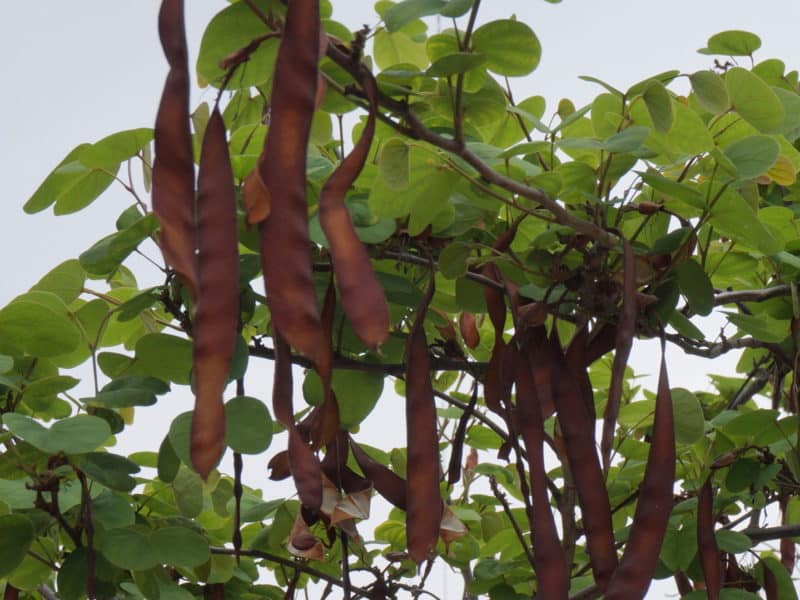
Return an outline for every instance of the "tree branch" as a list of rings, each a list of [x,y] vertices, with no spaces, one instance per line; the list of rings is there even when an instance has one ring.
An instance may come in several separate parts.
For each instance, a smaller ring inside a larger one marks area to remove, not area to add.
[[[496,171],[484,162],[473,152],[454,139],[440,135],[428,129],[404,101],[399,101],[381,94],[378,101],[383,107],[399,116],[405,124],[404,133],[412,138],[428,142],[434,146],[458,156],[471,166],[488,182],[536,203],[551,213],[557,222],[585,235],[604,247],[613,247],[617,245],[617,237],[595,224],[578,218],[541,190],[524,185]],[[353,76],[356,81],[360,81],[366,68],[362,63],[353,60],[349,52],[329,38],[327,56]]]
[[[719,293],[714,296],[714,304],[719,305],[742,302],[762,302],[777,297],[791,295],[791,287],[787,284],[766,288],[759,290],[749,290],[727,291]]]
[[[283,557],[266,552],[255,550],[240,550],[239,555],[246,556],[266,560],[304,573],[322,580],[332,585],[343,588],[344,584],[340,579],[311,567],[307,563]],[[233,556],[237,552],[234,548],[218,547],[211,546],[210,550],[212,554],[225,555]],[[350,590],[366,598],[370,598],[370,591],[350,584]]]
[[[747,535],[752,541],[757,543],[772,540],[800,536],[800,524],[794,524],[790,525],[784,525],[772,527],[759,527],[747,528],[737,532]]]
[[[766,348],[771,349],[771,344],[756,339],[751,337],[743,338],[725,339],[720,342],[714,343],[703,341],[692,340],[678,334],[668,334],[665,335],[668,340],[681,348],[687,353],[706,358],[716,358],[732,350],[747,348]]]
[[[338,369],[373,372],[381,372],[395,376],[401,376],[405,373],[406,367],[405,363],[371,363],[343,356],[338,355],[333,358],[333,367]],[[487,369],[489,363],[481,362],[473,362],[461,359],[455,359],[447,357],[431,357],[431,371],[464,371],[479,374]],[[254,357],[275,360],[275,349],[258,344],[249,347],[249,354]],[[292,363],[305,368],[314,368],[314,363],[309,359],[299,355],[293,354],[291,358]]]

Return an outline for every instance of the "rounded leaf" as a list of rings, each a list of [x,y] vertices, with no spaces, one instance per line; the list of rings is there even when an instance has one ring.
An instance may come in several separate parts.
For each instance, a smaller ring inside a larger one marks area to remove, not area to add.
[[[18,514],[0,515],[0,578],[8,575],[22,562],[34,538],[34,530],[31,521],[25,516]]]
[[[766,173],[777,160],[780,154],[780,146],[772,137],[761,135],[747,137],[736,141],[725,149],[725,154],[734,166],[742,179],[753,179]]]
[[[491,21],[474,31],[472,41],[473,49],[486,57],[487,68],[498,74],[508,76],[524,76],[535,70],[539,63],[541,55],[541,46],[537,37],[528,25],[521,22],[510,19]]]
[[[341,427],[345,429],[351,429],[359,425],[369,414],[375,406],[383,390],[384,380],[381,375],[369,372],[341,370],[333,371],[332,387],[339,404]],[[303,386],[303,393],[306,400],[309,404],[318,405],[322,402],[324,396],[320,380],[315,371],[308,371]]]
[[[714,306],[714,290],[708,276],[700,265],[693,259],[689,259],[678,265],[676,269],[678,278],[679,287],[686,298],[690,308],[693,312],[704,316],[709,314]]]
[[[698,71],[689,76],[692,89],[701,107],[713,114],[720,114],[727,110],[730,104],[730,101],[724,80],[717,74],[711,71]]]
[[[209,543],[205,537],[185,527],[167,527],[154,531],[150,537],[150,541],[155,549],[161,563],[178,567],[191,568],[205,563],[210,559]]]
[[[228,401],[225,405],[226,425],[226,444],[236,452],[247,454],[259,454],[268,448],[272,440],[273,422],[268,409],[266,405],[258,399],[247,396],[238,396]]]
[[[9,304],[0,310],[0,336],[4,341],[20,348],[25,352],[34,356],[50,357],[68,353],[75,349],[81,341],[81,334],[71,319],[68,310],[59,297],[49,292],[32,292],[18,297]]]
[[[692,444],[698,441],[704,436],[705,428],[705,418],[698,398],[691,392],[683,388],[671,388],[676,443],[687,444]]]
[[[779,130],[784,122],[785,114],[783,105],[771,87],[758,76],[740,67],[734,67],[727,72],[725,82],[733,107],[744,120],[763,132],[773,132]]]
[[[104,532],[98,541],[99,549],[108,561],[121,568],[142,571],[149,569],[159,564],[159,559],[154,546],[145,532],[134,526],[130,528],[119,528]]]
[[[707,47],[698,51],[703,54],[715,54],[733,56],[751,56],[753,52],[761,47],[761,39],[757,35],[750,32],[739,30],[728,30],[716,34],[708,38]]]

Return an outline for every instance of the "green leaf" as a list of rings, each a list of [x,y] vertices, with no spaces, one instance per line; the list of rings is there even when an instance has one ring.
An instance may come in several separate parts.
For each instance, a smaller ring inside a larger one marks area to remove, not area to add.
[[[13,357],[5,355],[0,354],[0,374],[10,372],[14,367],[15,362]]]
[[[380,374],[364,371],[354,371],[338,369],[333,370],[332,387],[339,403],[341,427],[348,430],[353,430],[368,416],[375,406],[383,391],[384,379]],[[306,402],[312,405],[319,405],[324,397],[321,383],[318,375],[313,371],[308,371],[303,384],[303,392]]]
[[[154,132],[152,128],[140,128],[114,133],[83,149],[79,155],[80,161],[84,166],[92,168],[105,169],[109,171],[116,172],[120,163],[135,156],[147,145],[152,141]]]
[[[705,338],[701,330],[679,311],[673,310],[668,319],[668,323],[679,333],[684,336],[692,339],[701,340]]]
[[[84,547],[80,547],[67,554],[58,571],[57,580],[57,585],[59,597],[65,600],[79,600],[86,595],[86,586],[88,567],[88,550]]]
[[[664,133],[668,132],[672,125],[673,119],[672,99],[664,84],[659,81],[653,81],[647,88],[643,95],[643,98],[656,130]]]
[[[423,17],[437,14],[448,4],[443,0],[404,0],[390,6],[382,15],[384,23],[387,29],[392,32],[397,31],[409,23]]]
[[[602,148],[608,152],[615,153],[626,153],[633,152],[641,148],[643,144],[650,132],[649,127],[637,126],[631,126],[613,135],[605,140],[602,144]]]
[[[203,511],[203,485],[202,481],[197,473],[185,466],[181,466],[172,484],[176,504],[180,512],[184,517],[191,518],[197,517]]]
[[[422,70],[428,66],[429,61],[424,44],[413,40],[405,32],[390,32],[380,28],[376,33],[373,39],[373,54],[375,61],[380,69],[386,69],[394,65],[403,64],[411,64]]]
[[[192,343],[187,339],[160,333],[152,333],[142,337],[136,342],[134,364],[136,372],[165,381],[170,381],[177,384],[189,385],[190,380],[190,373],[192,365]]]
[[[259,454],[268,448],[272,440],[273,424],[269,411],[265,404],[256,398],[245,396],[237,396],[225,403],[226,427],[226,444],[236,452],[247,454]]]
[[[35,411],[40,410],[46,410],[56,399],[59,394],[72,388],[78,384],[81,380],[68,376],[57,375],[34,380],[23,389],[23,399],[26,405]]]
[[[30,292],[17,297],[0,311],[0,336],[5,342],[17,346],[23,351],[33,356],[50,357],[70,352],[75,349],[81,340],[81,335],[62,300],[57,296],[48,292]]]
[[[751,56],[753,52],[761,47],[761,39],[756,35],[747,31],[737,30],[728,30],[716,34],[709,38],[707,43],[707,47],[697,51],[702,54],[713,54],[733,56]]]
[[[8,583],[19,590],[33,592],[40,585],[50,580],[52,574],[50,566],[31,554],[27,554],[20,564],[8,578]],[[39,537],[36,541],[38,549],[41,553],[46,555],[51,556],[56,552],[55,544],[48,538]]]
[[[92,479],[106,487],[117,491],[129,492],[136,486],[136,480],[129,476],[140,471],[139,466],[126,458],[121,456],[105,452],[91,452],[86,455],[81,463],[80,468]]]
[[[695,188],[687,184],[667,178],[655,172],[637,172],[644,182],[654,189],[669,197],[674,198],[701,210],[705,207],[705,196]]]
[[[195,567],[205,563],[210,559],[209,543],[205,537],[185,527],[166,527],[154,531],[150,537],[150,541],[155,549],[161,563],[178,567],[189,568]]]
[[[76,169],[71,166],[78,161],[78,157],[82,151],[91,145],[85,142],[72,150],[47,177],[40,185],[28,201],[22,206],[25,212],[31,214],[42,211],[52,205],[58,197],[73,185],[85,171],[84,169]]]
[[[85,281],[85,273],[78,260],[74,259],[70,259],[62,263],[54,268],[39,280],[31,289],[31,291],[40,291],[53,293],[61,298],[64,303],[68,305],[81,294]]]
[[[726,529],[718,529],[715,533],[718,546],[721,551],[733,554],[747,551],[753,546],[752,542],[747,535]]]
[[[93,521],[100,524],[105,530],[124,527],[128,527],[134,524],[136,517],[133,508],[127,499],[127,496],[120,495],[106,490],[93,499],[91,507]]]
[[[216,14],[207,25],[203,34],[197,59],[197,72],[203,85],[209,83],[217,87],[222,83],[225,72],[219,65],[221,60],[237,50],[246,46],[254,39],[266,33],[264,25],[245,3],[233,3]],[[228,89],[241,89],[263,84],[271,78],[274,68],[279,42],[275,37],[262,42],[244,65],[240,66],[228,85]]]
[[[777,585],[777,598],[784,600],[797,600],[798,596],[791,575],[783,564],[773,556],[764,556],[762,553],[761,560],[757,566],[757,572],[759,575],[759,582],[765,581],[765,569],[770,571]]]
[[[529,26],[519,21],[506,19],[488,22],[474,31],[472,39],[472,46],[474,50],[485,55],[488,69],[500,75],[511,76],[522,76],[531,73],[538,66],[541,55],[541,46],[539,40]]]
[[[453,242],[444,248],[441,252],[438,261],[439,271],[446,279],[456,279],[464,275],[467,271],[467,260],[470,256],[471,250],[470,246],[461,242]]]
[[[103,532],[97,541],[99,549],[107,560],[118,567],[139,571],[143,571],[156,566],[159,562],[157,550],[151,541],[149,536],[144,529],[138,526],[126,528],[118,528]]]
[[[150,214],[143,217],[127,228],[102,238],[79,256],[80,265],[90,274],[100,276],[110,275],[139,245],[143,241],[156,231],[157,221],[154,215]]]
[[[712,208],[709,221],[719,232],[734,240],[747,246],[758,250],[766,255],[773,255],[783,249],[781,243],[761,224],[752,208],[739,193],[728,189],[720,197]]]
[[[705,431],[705,419],[699,399],[691,392],[683,388],[672,388],[671,393],[674,418],[675,422],[675,434],[676,442],[684,444],[692,444],[703,438]]]
[[[459,52],[459,53],[446,55],[436,59],[426,71],[426,75],[433,77],[445,77],[458,74],[463,73],[480,66],[486,62],[486,57],[478,53]]]
[[[769,85],[756,75],[740,67],[734,67],[726,73],[725,82],[733,107],[743,119],[761,131],[766,133],[778,131],[782,126],[785,116],[783,105],[778,97]]]
[[[18,565],[23,561],[34,538],[34,529],[30,520],[25,516],[17,514],[0,515],[0,578],[6,577],[15,570]]]
[[[190,453],[190,442],[192,411],[187,411],[176,416],[172,422],[168,433],[168,437],[172,450],[184,465],[191,466]]]
[[[27,481],[24,479],[13,479],[15,480],[0,479],[0,502],[4,503],[10,509],[28,509],[33,508],[37,493],[27,487]]]
[[[707,275],[702,267],[692,257],[677,266],[676,270],[680,289],[685,296],[692,312],[704,316],[709,314],[713,308],[714,304],[714,289]]]
[[[379,157],[379,165],[380,173],[388,189],[399,191],[405,190],[409,184],[409,171],[410,167],[409,158],[409,147],[403,139],[399,138],[391,138],[382,146]]]
[[[173,447],[169,436],[166,436],[162,442],[159,448],[157,464],[157,471],[159,479],[167,483],[171,483],[177,474],[180,465],[180,461]]]
[[[764,313],[757,315],[751,315],[735,313],[726,313],[730,321],[741,331],[751,335],[755,338],[764,342],[775,343],[782,342],[790,333],[789,321],[776,319]]]
[[[735,141],[723,151],[734,166],[742,179],[752,179],[765,174],[778,158],[780,151],[780,145],[771,137],[762,135],[748,137]]]
[[[82,454],[94,450],[104,442],[111,434],[109,426],[105,420],[91,415],[80,415],[55,422],[49,430],[29,417],[18,413],[8,413],[3,416],[3,423],[15,435],[41,450],[50,454],[61,452],[68,454]]]
[[[730,101],[724,79],[717,74],[711,71],[704,70],[695,72],[689,76],[692,89],[700,105],[706,110],[712,114],[716,115],[724,112],[730,107]]]

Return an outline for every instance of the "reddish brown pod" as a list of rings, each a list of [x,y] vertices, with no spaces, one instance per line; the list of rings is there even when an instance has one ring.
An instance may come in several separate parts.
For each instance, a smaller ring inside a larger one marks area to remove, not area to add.
[[[609,600],[628,600],[645,597],[658,563],[660,551],[673,505],[673,486],[675,471],[675,451],[674,428],[671,396],[662,347],[662,359],[658,387],[652,438],[643,480],[640,487],[638,500],[627,544],[618,568],[609,583],[605,597]]]
[[[239,323],[239,262],[235,190],[223,119],[216,106],[207,124],[202,147],[198,177],[197,220],[197,293],[195,318],[193,324],[194,347],[193,354],[193,368],[196,402],[192,419],[191,442],[191,461],[204,480],[220,459],[224,450],[225,432],[225,415],[222,397],[232,363]]]
[[[170,68],[166,80],[156,119],[154,135],[155,156],[152,173],[152,208],[160,223],[159,243],[166,262],[177,274],[193,295],[196,293],[194,164],[190,126],[188,60],[184,21],[184,8],[182,0],[163,0],[159,15],[159,36]]]
[[[272,323],[289,344],[303,354],[314,359],[322,341],[319,310],[314,284],[310,255],[311,248],[308,231],[308,209],[306,197],[306,154],[315,103],[320,22],[318,0],[292,0],[288,6],[274,73],[270,123],[263,152],[258,163],[259,173],[269,195],[269,217],[260,223],[261,259]]]
[[[430,360],[424,328],[425,315],[434,292],[434,281],[432,273],[427,293],[417,309],[415,319],[409,333],[405,350],[406,372],[406,393],[407,463],[406,500],[407,506],[406,521],[408,554],[418,564],[428,558],[437,541],[442,517],[442,502],[439,486],[440,473],[438,441],[434,396],[430,376]]]
[[[362,85],[370,107],[366,124],[359,140],[352,151],[342,162],[326,182],[321,191],[319,203],[319,220],[328,242],[343,309],[355,332],[368,348],[375,349],[386,340],[389,332],[389,315],[387,302],[382,288],[371,266],[367,252],[363,244],[358,238],[344,200],[347,191],[363,168],[374,136],[378,96],[377,84],[370,73],[362,69]]]

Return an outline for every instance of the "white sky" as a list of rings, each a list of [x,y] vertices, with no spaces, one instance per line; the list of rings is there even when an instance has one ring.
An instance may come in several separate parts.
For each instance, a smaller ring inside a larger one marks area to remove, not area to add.
[[[74,257],[113,229],[113,221],[132,201],[124,191],[114,187],[90,207],[74,215],[55,218],[49,211],[28,217],[21,207],[45,176],[75,146],[124,129],[152,126],[166,70],[156,31],[157,0],[82,0],[78,2],[46,0],[35,2],[0,2],[0,54],[2,58],[3,92],[0,96],[0,181],[4,182],[0,203],[0,306],[29,287],[60,261]],[[755,59],[781,58],[793,69],[800,63],[797,28],[800,18],[800,3],[793,0],[671,0],[667,2],[624,0],[567,0],[556,6],[540,0],[483,0],[480,22],[506,17],[512,12],[534,29],[543,45],[542,63],[530,77],[511,81],[516,99],[539,93],[548,99],[548,115],[561,97],[569,97],[578,107],[599,93],[599,88],[576,78],[581,74],[593,75],[623,89],[645,77],[673,68],[689,73],[711,65],[711,57],[696,54],[711,34],[727,29],[747,29],[761,36],[763,44]],[[189,46],[194,57],[204,27],[212,15],[228,4],[223,0],[191,0],[186,3]],[[672,353],[671,385],[705,388],[703,373],[711,365],[700,361],[684,362]],[[367,14],[373,26],[375,21],[359,0],[334,0],[334,17],[352,28],[361,27]],[[172,417],[152,412],[144,419],[152,438],[130,448],[156,449]],[[396,414],[380,418],[378,436],[397,431],[400,403],[386,397],[378,409]],[[634,365],[637,370],[656,372],[658,356],[655,344],[635,349]],[[194,90],[193,105],[213,97],[213,92]],[[191,401],[184,397],[168,411],[189,409]],[[265,398],[268,388],[250,391]],[[263,470],[263,460],[251,468]]]

